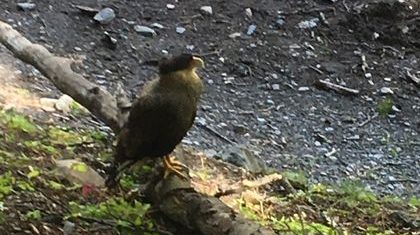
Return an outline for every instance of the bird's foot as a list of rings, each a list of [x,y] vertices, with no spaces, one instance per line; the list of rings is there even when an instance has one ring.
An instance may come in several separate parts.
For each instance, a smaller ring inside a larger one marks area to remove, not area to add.
[[[182,163],[176,160],[175,157],[172,157],[168,155],[163,158],[163,162],[165,170],[164,175],[164,179],[165,179],[172,173],[185,180],[188,180],[189,178],[188,176],[181,172],[182,170],[187,169],[188,171],[188,167]]]

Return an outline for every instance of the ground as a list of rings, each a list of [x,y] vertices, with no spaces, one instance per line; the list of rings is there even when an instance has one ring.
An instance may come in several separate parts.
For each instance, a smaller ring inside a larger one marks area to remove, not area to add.
[[[181,1],[175,4],[175,9],[168,9],[165,1],[107,1],[102,3],[115,9],[117,16],[109,25],[99,25],[88,15],[81,12],[72,5],[99,7],[95,1],[63,1],[38,1],[35,11],[19,11],[14,2],[2,1],[0,18],[13,25],[31,40],[42,44],[55,53],[67,56],[85,57],[83,70],[85,77],[112,90],[116,82],[122,82],[133,95],[156,70],[138,64],[142,61],[161,58],[166,53],[192,52],[203,55],[207,68],[201,72],[206,88],[197,122],[210,128],[235,143],[243,143],[260,152],[259,156],[270,165],[280,170],[302,170],[314,182],[335,182],[348,179],[359,179],[380,194],[420,195],[418,178],[419,173],[419,90],[407,74],[419,77],[419,30],[418,2],[413,1],[411,10],[406,4],[375,4],[338,1],[242,1],[238,3],[231,1]],[[230,144],[207,129],[196,126],[183,142],[203,150],[218,151]],[[329,90],[319,90],[312,84],[321,78],[361,91],[356,95],[341,95]],[[150,25],[157,22],[164,26],[154,38],[145,37],[134,31],[134,25]],[[313,29],[299,29],[299,23],[314,18],[321,19]],[[45,87],[53,88],[41,78],[36,85],[47,97],[55,94]],[[104,41],[105,31],[117,40],[116,49],[112,49]],[[205,5],[213,6],[213,15],[201,15],[199,8]],[[254,34],[246,35],[247,29],[252,23],[257,27]],[[188,29],[182,35],[175,32],[177,25]],[[383,87],[391,89],[394,94],[384,94],[380,91]],[[380,105],[385,106],[383,115],[377,115]],[[237,32],[242,34],[234,40],[228,36]],[[248,17],[244,11],[250,7],[253,16]],[[386,104],[395,107],[390,112]]]
[[[109,25],[98,25],[86,14],[79,11],[73,5],[99,7],[95,1],[38,1],[34,11],[20,11],[13,2],[0,0],[0,19],[9,23],[31,40],[47,47],[54,53],[68,57],[85,58],[82,69],[86,78],[104,86],[111,91],[119,81],[133,94],[156,72],[153,68],[138,65],[144,60],[161,58],[168,52],[172,54],[188,51],[202,55],[206,62],[206,69],[200,72],[205,82],[206,89],[194,128],[183,142],[208,153],[221,150],[232,143],[244,143],[251,149],[257,149],[261,158],[271,166],[279,170],[300,170],[313,182],[327,182],[334,183],[351,180],[361,180],[364,185],[381,195],[420,196],[418,176],[420,172],[419,113],[420,90],[411,77],[419,76],[420,37],[418,0],[409,4],[342,1],[236,1],[174,1],[175,9],[167,9],[168,1],[105,1],[102,5],[112,7],[118,15]],[[59,97],[59,93],[40,73],[19,63],[16,68],[28,79],[21,82],[41,97]],[[359,90],[356,95],[343,95],[330,90],[322,90],[313,84],[320,79],[328,79],[334,83]],[[151,38],[142,36],[134,30],[134,24],[150,26],[153,23],[161,23],[166,28],[156,29],[157,35]],[[118,41],[115,50],[104,42],[105,30]],[[298,23],[315,18],[319,20],[314,28],[304,29]],[[213,7],[213,15],[202,15],[199,9],[206,4]],[[252,23],[257,27],[252,35],[245,34]],[[183,35],[175,32],[177,25],[187,28]],[[241,36],[234,38],[228,36],[239,31]],[[247,16],[245,8],[250,8],[253,16]],[[81,127],[90,121],[80,120]],[[3,92],[1,99],[10,96]]]

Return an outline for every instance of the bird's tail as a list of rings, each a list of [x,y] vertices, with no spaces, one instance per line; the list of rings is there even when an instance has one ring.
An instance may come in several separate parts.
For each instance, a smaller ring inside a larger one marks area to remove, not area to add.
[[[118,164],[114,163],[110,170],[108,172],[108,176],[106,180],[105,184],[108,188],[112,188],[116,186],[117,185],[124,170],[125,170],[131,166],[137,161],[133,160],[127,160],[120,164]]]

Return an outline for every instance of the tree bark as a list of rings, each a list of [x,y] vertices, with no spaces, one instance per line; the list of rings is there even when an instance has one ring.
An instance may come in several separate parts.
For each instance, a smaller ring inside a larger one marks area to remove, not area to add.
[[[190,182],[182,180],[175,176],[162,177],[162,168],[153,172],[159,172],[150,182],[146,195],[148,199],[158,206],[161,212],[173,220],[189,228],[199,231],[204,235],[274,235],[274,232],[252,221],[247,220],[227,206],[217,198],[198,193],[192,188]],[[71,68],[72,60],[53,55],[42,45],[32,43],[9,25],[0,21],[0,42],[6,46],[17,57],[23,61],[34,66],[54,84],[63,93],[68,94],[111,128],[117,134],[125,120],[126,115],[119,106],[119,99],[95,84],[88,81],[79,74],[75,73]]]

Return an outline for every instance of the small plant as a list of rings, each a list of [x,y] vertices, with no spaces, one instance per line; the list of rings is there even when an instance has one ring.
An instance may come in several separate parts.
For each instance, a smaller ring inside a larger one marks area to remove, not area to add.
[[[6,196],[12,192],[14,181],[15,183],[15,179],[10,171],[9,171],[1,175],[0,176],[0,199],[4,198]]]
[[[393,100],[389,97],[386,98],[378,103],[378,111],[380,115],[384,117],[391,113],[393,105]]]
[[[124,229],[137,229],[145,231],[152,231],[153,227],[152,221],[145,218],[145,216],[150,206],[149,204],[144,204],[138,201],[130,202],[125,201],[123,198],[116,197],[108,199],[108,200],[97,205],[89,204],[91,205],[81,205],[76,202],[70,202],[69,204],[71,213],[71,217],[90,217],[113,220],[120,228]]]
[[[34,211],[30,211],[26,213],[26,218],[34,220],[40,220],[42,216],[41,213],[41,211],[37,210],[32,210]]]

